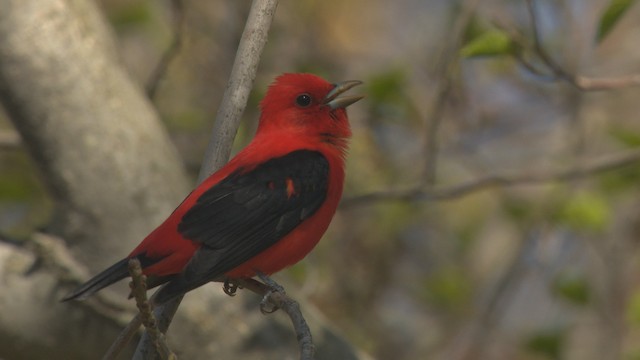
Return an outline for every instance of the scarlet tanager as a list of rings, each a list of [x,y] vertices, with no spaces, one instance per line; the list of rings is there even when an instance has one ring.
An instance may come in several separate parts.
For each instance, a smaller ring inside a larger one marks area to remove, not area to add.
[[[335,212],[343,191],[344,173],[344,161],[351,132],[345,107],[360,100],[362,96],[338,96],[362,82],[350,81],[332,84],[317,76],[309,74],[283,74],[274,81],[260,105],[261,113],[255,138],[226,165],[195,188],[163,223],[149,234],[127,257],[119,261],[70,293],[63,300],[82,299],[128,276],[128,261],[133,258],[138,259],[151,287],[165,284],[155,296],[154,303],[158,305],[212,281],[239,278],[249,278],[261,273],[269,275],[301,260],[312,250],[326,230]]]

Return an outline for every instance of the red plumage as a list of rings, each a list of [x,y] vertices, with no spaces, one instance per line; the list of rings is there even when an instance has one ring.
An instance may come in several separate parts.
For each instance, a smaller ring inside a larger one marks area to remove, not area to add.
[[[342,194],[344,178],[344,160],[351,132],[345,108],[362,98],[359,96],[337,96],[361,82],[355,81],[331,84],[319,77],[309,74],[283,74],[271,85],[261,104],[261,115],[255,138],[226,165],[201,183],[174,211],[164,222],[147,236],[127,257],[90,280],[62,300],[67,300],[86,297],[127,276],[127,261],[134,257],[140,258],[144,274],[150,277],[152,286],[168,282],[157,294],[155,301],[161,303],[213,280],[253,277],[258,271],[269,275],[299,261],[311,251],[325,232],[335,212]]]

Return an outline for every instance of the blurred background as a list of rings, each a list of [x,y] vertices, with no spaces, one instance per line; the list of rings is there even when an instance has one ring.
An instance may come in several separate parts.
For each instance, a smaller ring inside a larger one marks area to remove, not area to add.
[[[276,276],[296,298],[309,299],[350,343],[378,359],[640,359],[640,247],[640,159],[634,151],[640,146],[640,88],[615,86],[599,91],[572,85],[565,75],[578,74],[587,78],[622,77],[640,73],[640,8],[631,1],[579,0],[533,0],[536,18],[532,18],[525,0],[450,1],[450,0],[281,1],[259,69],[259,74],[234,147],[238,151],[255,133],[259,102],[273,78],[283,72],[313,72],[333,81],[360,79],[366,84],[358,90],[367,98],[348,109],[353,129],[344,201],[326,237],[305,261]],[[118,55],[141,88],[158,81],[151,98],[195,183],[215,113],[225,87],[250,4],[246,1],[183,1],[179,11],[168,1],[132,0],[100,0],[99,5],[117,37]],[[47,224],[52,215],[52,201],[6,116],[0,116],[0,232],[20,238]],[[174,38],[177,14],[182,16],[181,45],[159,77],[152,72]],[[534,19],[541,45],[551,61],[535,49]],[[625,154],[636,154],[630,162],[614,162]],[[618,16],[611,12],[612,3],[620,9]]]

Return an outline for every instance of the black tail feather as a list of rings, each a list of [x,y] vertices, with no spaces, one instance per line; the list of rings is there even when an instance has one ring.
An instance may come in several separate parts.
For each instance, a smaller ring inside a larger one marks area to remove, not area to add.
[[[81,300],[86,298],[100,290],[116,282],[125,278],[129,275],[128,266],[129,258],[122,259],[110,267],[100,273],[64,297],[61,301],[67,301],[75,299]]]
[[[172,279],[164,286],[157,291],[153,296],[153,302],[155,306],[163,304],[172,299],[178,296],[183,295],[187,292],[195,288],[194,286],[190,286],[185,282],[184,277],[178,276]]]

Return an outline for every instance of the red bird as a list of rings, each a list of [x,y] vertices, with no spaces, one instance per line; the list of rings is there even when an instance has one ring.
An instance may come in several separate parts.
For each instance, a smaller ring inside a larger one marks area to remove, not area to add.
[[[344,173],[344,161],[351,132],[345,107],[360,100],[363,96],[338,96],[362,82],[349,80],[334,85],[312,74],[285,74],[278,77],[270,87],[262,102],[258,129],[253,140],[225,166],[202,182],[174,211],[164,222],[147,236],[127,257],[108,268],[66,296],[63,300],[82,299],[128,276],[128,261],[134,257],[139,260],[151,287],[166,283],[155,296],[154,303],[160,304],[214,280],[254,277],[257,273],[271,274],[298,262],[310,252],[325,232],[335,212],[343,191]]]

